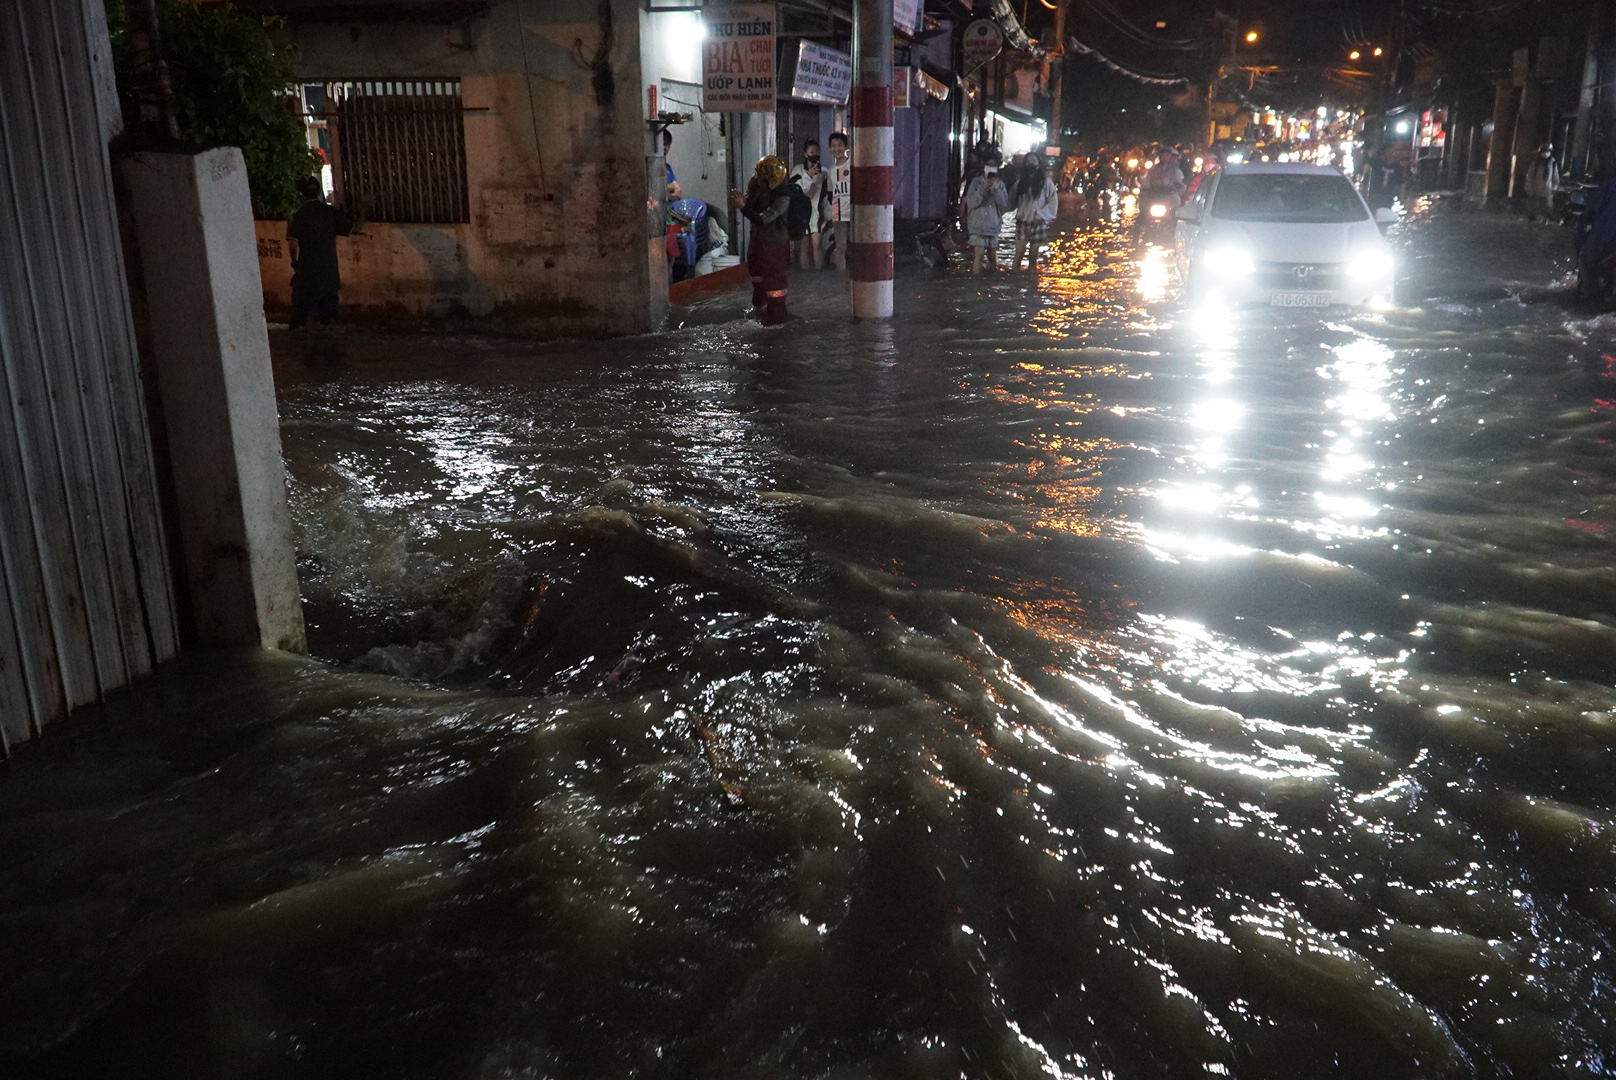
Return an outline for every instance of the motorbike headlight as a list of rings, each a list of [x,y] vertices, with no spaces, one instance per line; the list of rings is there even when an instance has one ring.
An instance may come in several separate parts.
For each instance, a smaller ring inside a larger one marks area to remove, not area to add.
[[[1350,259],[1348,265],[1349,276],[1355,280],[1369,280],[1390,275],[1394,271],[1395,263],[1391,253],[1384,251],[1373,251],[1359,254]]]
[[[1168,209],[1166,205],[1161,203],[1152,203],[1149,208],[1149,216],[1155,219],[1161,219],[1166,217]]]
[[[1255,272],[1255,264],[1249,252],[1237,247],[1224,247],[1208,250],[1203,258],[1203,267],[1211,273],[1235,276],[1246,276]]]

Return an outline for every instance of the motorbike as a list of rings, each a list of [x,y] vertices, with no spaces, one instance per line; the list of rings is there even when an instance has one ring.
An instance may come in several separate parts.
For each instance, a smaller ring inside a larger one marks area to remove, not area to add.
[[[1102,184],[1098,181],[1090,181],[1083,189],[1085,218],[1092,224],[1103,222],[1115,222],[1117,214],[1119,201],[1118,194],[1113,187]]]
[[[948,265],[948,249],[952,242],[945,240],[948,231],[945,221],[927,221],[917,222],[913,235],[914,253],[928,270]]]
[[[1170,242],[1176,230],[1175,213],[1181,201],[1174,191],[1153,190],[1141,193],[1136,221],[1136,231],[1141,239],[1165,243]]]
[[[1564,225],[1580,225],[1585,214],[1587,201],[1598,185],[1577,181],[1563,182],[1554,195],[1552,221]]]

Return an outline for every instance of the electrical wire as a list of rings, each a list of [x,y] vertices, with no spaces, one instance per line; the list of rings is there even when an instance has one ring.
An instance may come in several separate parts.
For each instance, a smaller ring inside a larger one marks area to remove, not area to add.
[[[535,143],[535,152],[538,164],[541,196],[549,197],[543,159],[542,140],[540,135],[533,89],[533,76],[529,65],[527,43],[527,32],[523,0],[517,0],[515,9],[518,25],[518,32],[523,62],[523,71],[530,111],[530,117]]]
[[[1096,49],[1073,37],[1068,37],[1068,45],[1080,53],[1092,57],[1111,70],[1145,84],[1167,86],[1186,85],[1190,82],[1187,78],[1148,74],[1137,71],[1118,63]]]
[[[1153,38],[1128,20],[1105,0],[1086,0],[1088,6],[1095,16],[1134,43],[1150,48],[1172,51],[1189,51],[1200,48],[1199,42],[1171,42]]]
[[[1150,47],[1183,51],[1199,50],[1202,46],[1202,42],[1196,39],[1168,39],[1160,37],[1134,23],[1118,9],[1111,0],[1086,0],[1090,7],[1135,40]]]

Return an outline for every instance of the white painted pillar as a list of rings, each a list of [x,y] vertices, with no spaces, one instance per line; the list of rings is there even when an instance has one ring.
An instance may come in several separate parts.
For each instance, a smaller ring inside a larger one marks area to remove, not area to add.
[[[893,313],[893,170],[894,161],[892,73],[893,0],[857,0],[854,48],[856,80],[849,105],[852,140],[851,196],[853,207],[852,236],[847,256],[853,312],[857,318],[890,318]]]
[[[305,639],[252,214],[243,158],[237,148],[220,148],[196,154],[145,152],[122,155],[118,167],[129,197],[151,331],[152,355],[146,359],[158,385],[191,610],[199,645],[253,645],[302,652]]]

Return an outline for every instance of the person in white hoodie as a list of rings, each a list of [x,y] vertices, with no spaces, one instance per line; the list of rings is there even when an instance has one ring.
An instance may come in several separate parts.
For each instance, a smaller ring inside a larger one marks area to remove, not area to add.
[[[1004,182],[999,178],[997,158],[991,158],[985,166],[983,174],[972,179],[966,190],[965,203],[969,244],[973,251],[972,273],[996,270],[998,242],[1001,229],[1001,219],[1009,204],[1009,197]]]
[[[1042,159],[1029,155],[1023,169],[1018,187],[1015,217],[1016,225],[1015,246],[1011,269],[1019,270],[1025,253],[1029,270],[1035,270],[1047,235],[1049,223],[1057,216],[1059,196],[1056,185],[1048,175]]]

